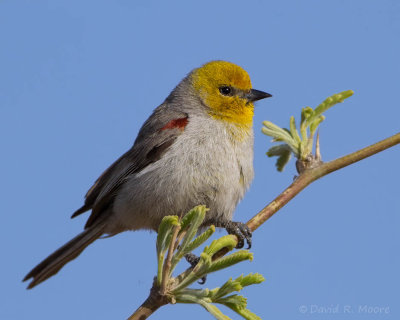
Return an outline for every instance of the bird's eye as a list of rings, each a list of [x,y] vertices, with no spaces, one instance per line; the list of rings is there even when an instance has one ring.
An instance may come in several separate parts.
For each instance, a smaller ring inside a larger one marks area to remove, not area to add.
[[[221,94],[226,96],[231,95],[232,91],[232,88],[228,86],[222,86],[218,88],[220,89],[219,90]]]

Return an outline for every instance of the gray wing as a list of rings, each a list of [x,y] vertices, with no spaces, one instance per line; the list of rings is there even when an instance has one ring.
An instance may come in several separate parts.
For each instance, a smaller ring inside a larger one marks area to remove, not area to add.
[[[93,209],[91,214],[84,228],[90,227],[97,218],[111,206],[118,191],[128,178],[132,175],[140,171],[148,165],[157,161],[168,149],[173,144],[175,140],[184,130],[188,122],[188,114],[173,110],[166,109],[162,104],[153,113],[141,128],[132,148],[123,155],[106,170],[96,181],[86,194],[84,205],[73,214],[71,219],[86,211]]]

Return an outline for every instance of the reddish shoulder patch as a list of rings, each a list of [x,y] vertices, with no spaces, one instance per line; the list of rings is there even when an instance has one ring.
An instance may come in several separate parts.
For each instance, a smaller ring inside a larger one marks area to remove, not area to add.
[[[186,117],[182,118],[174,119],[168,122],[165,126],[161,128],[161,130],[172,129],[176,128],[182,130],[182,132],[188,123],[188,117]]]

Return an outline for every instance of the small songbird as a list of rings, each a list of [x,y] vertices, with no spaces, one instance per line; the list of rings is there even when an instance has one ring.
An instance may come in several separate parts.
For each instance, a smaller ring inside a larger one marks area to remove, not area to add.
[[[149,229],[157,231],[159,224],[165,215],[182,215],[198,204],[203,204],[209,208],[203,226],[213,225],[226,228],[227,232],[238,237],[238,248],[243,247],[244,239],[251,246],[251,232],[245,224],[231,221],[235,207],[242,198],[253,178],[253,126],[254,102],[272,96],[265,92],[253,89],[248,73],[240,67],[232,63],[224,61],[212,61],[192,71],[182,80],[161,105],[157,107],[141,128],[132,148],[111,165],[97,180],[87,193],[84,205],[73,214],[73,218],[91,209],[91,214],[87,221],[84,231],[53,253],[28,273],[24,280],[33,279],[27,288],[32,288],[55,274],[68,262],[75,258],[90,244],[103,235],[111,236],[127,230]]]

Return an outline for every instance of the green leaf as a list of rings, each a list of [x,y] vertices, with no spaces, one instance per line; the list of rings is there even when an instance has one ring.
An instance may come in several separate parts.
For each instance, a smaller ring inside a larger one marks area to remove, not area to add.
[[[283,129],[269,121],[263,121],[263,125],[266,126],[262,128],[262,132],[267,135],[272,137],[277,141],[283,141],[287,143],[292,149],[297,150],[297,144],[296,142],[287,129]]]
[[[206,211],[204,213],[208,210],[205,205],[199,205],[190,210],[189,212],[185,214],[181,220],[181,230],[186,230],[187,228],[195,217],[199,215],[197,214],[204,212],[202,211]]]
[[[185,276],[180,282],[176,284],[172,291],[174,293],[178,292],[184,288],[188,287],[189,285],[197,280],[201,279],[202,277],[208,273],[208,270],[212,264],[212,261],[211,256],[203,252],[200,255],[200,259],[196,266],[187,274]]]
[[[179,221],[178,216],[165,216],[162,220],[159,226],[156,245],[157,251],[158,254],[166,249],[169,245],[168,241],[168,237],[170,236],[173,227],[179,225]]]
[[[212,258],[213,251],[211,251],[211,254],[205,252],[201,253],[199,262],[196,266],[173,290],[173,292],[177,292],[188,286],[192,283],[201,278],[205,275],[228,267],[238,263],[245,260],[253,260],[253,254],[247,250],[241,250],[231,254],[227,256],[222,257],[212,262]],[[225,285],[232,284],[228,281]],[[219,251],[218,247],[215,247],[216,250]]]
[[[321,115],[319,116],[314,120],[313,121],[310,125],[310,132],[311,136],[313,136],[320,123],[325,119],[325,116]]]
[[[200,299],[210,298],[210,300],[211,301],[213,300],[210,297],[211,293],[211,290],[207,289],[195,289],[185,288],[176,293],[176,299],[182,299],[179,297],[185,297],[189,294],[192,298],[191,299],[197,298]]]
[[[291,115],[290,122],[290,129],[291,135],[294,139],[296,142],[296,143],[300,144],[301,143],[301,139],[297,130],[295,122],[295,118],[292,116]]]
[[[233,295],[231,295],[220,299],[219,300],[214,302],[226,305],[236,305],[234,306],[238,309],[245,309],[247,305],[247,300],[245,297],[235,294]]]
[[[241,276],[236,279],[243,287],[248,286],[254,284],[258,284],[264,281],[265,281],[265,279],[261,274],[257,273],[250,273],[249,275],[245,276],[246,277]]]
[[[314,113],[314,118],[320,115],[336,104],[342,102],[346,99],[354,94],[354,91],[350,90],[348,90],[333,95],[324,100],[321,104],[316,107]]]
[[[205,302],[207,301],[200,300],[199,303],[202,306],[216,318],[216,319],[221,320],[230,320],[232,319],[222,313],[216,306],[210,303]]]
[[[178,252],[173,256],[171,270],[174,270],[178,262],[182,259],[184,255],[190,252],[191,252],[202,244],[211,237],[211,236],[215,231],[215,226],[211,225],[208,229],[197,237],[190,243],[188,244],[181,250],[178,249]]]
[[[189,244],[188,245],[186,249],[187,252],[186,253],[192,251],[208,240],[215,231],[215,226],[213,225],[211,225],[208,229],[197,237]]]
[[[288,133],[291,138],[293,138],[291,134],[291,131],[290,130],[286,128],[281,128]]]
[[[310,119],[314,114],[314,110],[310,107],[308,106],[304,108],[302,108],[302,122],[307,122],[309,118]]]
[[[284,153],[279,157],[278,158],[276,162],[277,171],[282,172],[284,168],[290,160],[291,156],[291,152],[290,151],[286,151],[288,152]]]
[[[203,205],[199,205],[201,206],[197,206],[188,212],[182,219],[181,226],[181,231],[184,227],[186,229],[186,233],[178,250],[174,257],[174,266],[178,260],[183,256],[183,254],[188,252],[186,248],[195,236],[198,231],[198,229],[204,220],[206,213],[209,210]]]
[[[285,130],[282,128],[269,121],[263,121],[263,125],[267,128],[281,134],[283,136],[287,138],[285,139],[290,139],[291,137],[288,132],[289,131]]]
[[[288,151],[290,152],[291,151],[290,147],[286,144],[279,144],[281,145],[272,146],[266,153],[268,157],[279,156],[280,156]]]
[[[223,248],[227,248],[230,252],[233,248],[235,248],[237,244],[237,240],[231,235],[227,235],[212,241],[212,243],[204,248],[203,252],[208,255],[212,257],[214,254]]]
[[[286,144],[282,144],[280,145],[274,146],[269,149],[266,156],[270,157],[274,156],[278,156],[278,158],[276,164],[277,170],[281,172],[290,160],[293,150],[291,150],[290,146]],[[295,153],[296,155],[297,157],[297,153]]]
[[[250,260],[251,262],[253,258],[253,254],[247,250],[241,250],[220,258],[214,261],[211,265],[207,271],[207,273],[209,273],[217,271],[238,263],[245,260]]]
[[[189,293],[184,293],[186,294],[178,294],[176,297],[176,301],[180,303],[193,303],[201,305],[203,307],[217,319],[220,320],[231,320],[231,319],[222,313],[216,306],[211,303],[210,299],[204,298],[203,299],[193,295]]]
[[[307,131],[307,127],[309,123],[309,119],[313,116],[314,112],[312,108],[307,106],[308,107],[302,108],[301,117],[300,133],[303,141],[308,139]]]
[[[243,287],[239,282],[231,278],[223,284],[220,288],[218,288],[211,290],[209,295],[212,300],[215,301],[231,293],[236,291],[240,291]]]
[[[238,308],[235,304],[226,303],[228,304],[223,304],[234,311],[240,315],[244,318],[248,320],[263,320],[255,314],[250,311],[251,310],[246,309],[242,309]]]

